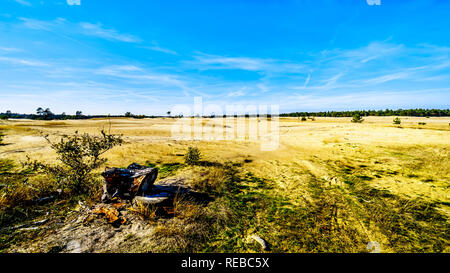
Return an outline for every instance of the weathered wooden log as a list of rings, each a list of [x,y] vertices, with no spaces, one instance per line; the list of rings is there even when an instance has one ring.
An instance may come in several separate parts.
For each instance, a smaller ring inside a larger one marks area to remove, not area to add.
[[[102,201],[106,202],[115,197],[128,198],[132,198],[137,195],[145,195],[151,192],[153,183],[155,182],[158,172],[156,168],[152,168],[141,166],[137,163],[133,163],[125,169],[121,168],[106,168],[102,175],[104,178],[104,183]]]

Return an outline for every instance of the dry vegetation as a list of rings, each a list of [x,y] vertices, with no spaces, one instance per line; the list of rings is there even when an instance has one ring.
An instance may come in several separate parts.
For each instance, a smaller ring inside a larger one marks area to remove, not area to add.
[[[64,251],[64,243],[57,242],[80,234],[82,240],[88,240],[89,229],[112,236],[94,241],[88,251],[104,252],[260,252],[262,248],[249,236],[256,234],[267,241],[270,252],[366,252],[368,242],[377,241],[383,252],[450,252],[449,240],[450,194],[450,118],[432,118],[400,117],[401,125],[393,124],[393,117],[364,117],[364,123],[352,123],[350,118],[319,118],[303,121],[298,118],[280,118],[280,147],[276,151],[262,152],[257,141],[176,141],[171,138],[171,129],[174,119],[134,119],[130,118],[56,121],[39,121],[17,120],[1,121],[0,126],[5,135],[0,150],[0,222],[3,229],[26,222],[42,219],[48,214],[53,218],[47,226],[34,230],[0,231],[0,251]],[[104,155],[109,166],[124,167],[133,162],[160,168],[157,183],[181,183],[208,195],[211,199],[200,201],[178,196],[171,206],[161,209],[137,204],[126,212],[136,215],[135,222],[131,221],[119,232],[111,233],[105,227],[93,226],[95,222],[81,225],[76,232],[63,233],[59,224],[72,221],[80,199],[91,205],[98,201],[99,194],[55,200],[45,205],[37,205],[32,201],[52,194],[57,190],[55,185],[47,176],[31,174],[19,166],[27,157],[47,163],[56,163],[56,155],[41,135],[47,135],[54,140],[65,134],[81,133],[98,134],[102,129],[115,134],[123,134],[125,142],[122,146],[113,148]],[[189,146],[197,147],[203,157],[193,165],[185,164],[184,157]],[[205,126],[222,125],[219,119],[204,119]],[[115,243],[99,244],[104,240]]]

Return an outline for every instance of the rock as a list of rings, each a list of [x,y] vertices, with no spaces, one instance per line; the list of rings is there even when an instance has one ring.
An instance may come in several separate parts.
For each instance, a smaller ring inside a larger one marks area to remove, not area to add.
[[[66,245],[66,249],[68,253],[81,253],[81,243],[77,240],[73,240],[67,243],[69,244]]]
[[[266,241],[257,235],[253,234],[255,235],[253,235],[249,238],[255,239],[254,240],[260,244],[263,249],[263,250],[267,250],[268,249],[268,245],[267,245]]]
[[[159,204],[170,198],[167,196],[152,196],[148,197],[144,196],[136,196],[135,199],[135,201],[141,202],[145,204]]]

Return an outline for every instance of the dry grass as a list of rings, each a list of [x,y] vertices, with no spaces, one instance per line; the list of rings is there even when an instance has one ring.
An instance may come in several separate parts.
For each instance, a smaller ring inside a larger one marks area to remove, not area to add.
[[[156,220],[157,214],[157,207],[152,205],[148,205],[143,203],[139,201],[137,201],[128,209],[137,215],[143,220],[147,220],[152,221]]]

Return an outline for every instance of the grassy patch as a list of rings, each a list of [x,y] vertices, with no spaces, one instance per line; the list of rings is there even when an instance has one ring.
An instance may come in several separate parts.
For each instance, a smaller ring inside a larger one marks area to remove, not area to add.
[[[182,168],[186,166],[184,164],[175,162],[176,163],[166,163],[156,164],[149,161],[148,160],[145,164],[145,165],[150,167],[157,168],[158,170],[158,177],[162,179],[176,174],[177,170],[181,169]]]
[[[344,175],[348,185],[347,189],[353,203],[355,203],[353,207],[368,230],[374,232],[380,232],[386,239],[385,243],[387,247],[396,252],[444,252],[448,246],[450,238],[448,231],[449,227],[447,217],[437,210],[436,204],[419,198],[406,198],[393,194],[387,190],[376,189],[372,187],[363,179],[357,176],[352,176]]]

